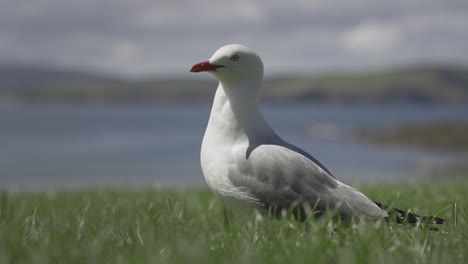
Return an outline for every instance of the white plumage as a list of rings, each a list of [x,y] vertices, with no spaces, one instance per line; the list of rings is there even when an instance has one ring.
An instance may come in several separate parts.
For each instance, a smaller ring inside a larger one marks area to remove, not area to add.
[[[191,72],[207,71],[213,74],[220,82],[216,92],[208,124],[201,148],[201,165],[207,183],[211,190],[229,202],[249,204],[257,208],[267,209],[272,206],[283,209],[288,209],[293,205],[298,205],[302,208],[315,208],[323,211],[327,206],[337,209],[342,217],[349,218],[354,216],[375,218],[386,217],[388,213],[379,207],[358,190],[340,182],[321,164],[309,154],[299,148],[288,143],[278,136],[266,122],[258,106],[259,93],[263,80],[263,64],[259,56],[245,46],[235,44],[222,47],[206,62],[193,65]]]

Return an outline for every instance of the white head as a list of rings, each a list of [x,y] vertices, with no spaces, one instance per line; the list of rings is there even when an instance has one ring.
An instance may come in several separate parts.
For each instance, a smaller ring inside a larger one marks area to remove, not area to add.
[[[203,62],[193,65],[189,72],[200,72],[207,71],[211,73],[223,84],[238,84],[246,82],[261,82],[263,79],[263,64],[259,56],[249,48],[245,46],[237,44],[232,44],[221,47],[217,50],[208,61]]]

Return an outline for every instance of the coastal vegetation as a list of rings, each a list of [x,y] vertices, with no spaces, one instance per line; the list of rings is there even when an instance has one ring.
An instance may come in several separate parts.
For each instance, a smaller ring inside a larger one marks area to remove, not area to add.
[[[468,151],[468,123],[452,123],[448,122],[442,123],[437,123],[421,124],[414,123],[410,124],[400,124],[388,129],[382,130],[363,130],[358,133],[358,138],[376,143],[385,144],[395,144],[408,145],[425,149],[445,150],[464,151]]]
[[[344,72],[305,74],[296,74],[267,76],[263,93],[264,100],[292,100],[315,101],[350,102],[368,102],[387,103],[398,102],[421,103],[468,103],[468,69],[460,66],[417,66],[395,69],[367,72]],[[0,102],[45,101],[106,102],[154,102],[184,100],[199,101],[211,99],[216,85],[214,80],[207,78],[196,78],[188,79],[173,77],[168,77],[129,79],[101,74],[75,71],[59,70],[52,68],[25,66],[0,66]]]

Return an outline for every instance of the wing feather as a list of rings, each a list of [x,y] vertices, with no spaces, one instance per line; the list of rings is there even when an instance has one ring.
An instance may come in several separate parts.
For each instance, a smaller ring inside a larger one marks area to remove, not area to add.
[[[349,218],[356,214],[365,217],[386,217],[386,212],[379,207],[358,190],[342,183],[337,180],[321,165],[316,164],[313,160],[296,151],[285,146],[270,144],[258,145],[246,158],[245,152],[235,155],[237,159],[229,171],[228,176],[231,182],[236,186],[245,188],[266,207],[275,205],[281,208],[288,208],[297,201],[305,202],[319,209],[325,209],[328,205],[332,208],[337,207],[342,217]]]

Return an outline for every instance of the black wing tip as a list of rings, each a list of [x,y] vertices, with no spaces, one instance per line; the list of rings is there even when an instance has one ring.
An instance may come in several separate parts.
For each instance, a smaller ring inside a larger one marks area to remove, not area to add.
[[[431,218],[431,222],[434,224],[443,224],[447,221],[446,220],[438,217],[432,216],[428,217]]]
[[[373,201],[376,205],[385,210],[389,211],[390,216],[387,217],[387,219],[391,219],[394,218],[395,222],[400,223],[398,224],[404,223],[415,224],[419,222],[426,222],[432,224],[443,224],[447,221],[446,220],[439,217],[433,216],[422,216],[408,211],[408,212],[396,208],[392,208],[388,206],[375,201]],[[393,218],[392,216],[393,213]]]

